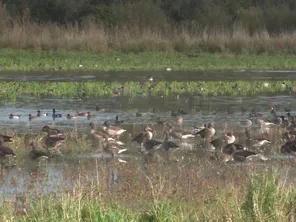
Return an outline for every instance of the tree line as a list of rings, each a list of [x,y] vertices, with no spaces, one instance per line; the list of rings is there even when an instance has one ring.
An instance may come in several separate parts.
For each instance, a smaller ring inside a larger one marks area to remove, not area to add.
[[[246,29],[251,35],[259,30],[266,29],[269,34],[278,34],[282,32],[288,32],[296,30],[296,0],[41,0],[1,0],[0,3],[5,12],[5,18],[9,21],[18,21],[24,23],[28,22],[42,24],[53,23],[62,25],[73,24],[85,25],[89,23],[96,23],[108,27],[127,27],[136,26],[140,28],[149,28],[153,30],[166,30],[170,27],[195,31],[195,30],[214,29],[212,30],[227,29],[232,29],[234,25],[240,25]]]

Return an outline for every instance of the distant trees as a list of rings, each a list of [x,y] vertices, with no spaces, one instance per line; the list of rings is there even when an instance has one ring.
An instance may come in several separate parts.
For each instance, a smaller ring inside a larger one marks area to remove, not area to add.
[[[296,0],[41,0],[0,0],[0,4],[5,8],[7,16],[12,20],[23,22],[69,24],[84,24],[87,22],[98,23],[107,27],[124,26],[136,26],[140,29],[144,27],[155,29],[164,29],[164,27],[171,26],[183,29],[207,28],[208,29],[231,29],[235,25],[239,25],[249,30],[250,34],[254,34],[258,30],[264,28],[271,34],[277,34],[283,31],[296,30]]]

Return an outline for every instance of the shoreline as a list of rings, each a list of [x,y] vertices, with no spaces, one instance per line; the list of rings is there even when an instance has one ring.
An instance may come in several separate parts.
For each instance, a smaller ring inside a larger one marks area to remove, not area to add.
[[[106,53],[77,52],[61,50],[53,51],[32,51],[20,50],[0,49],[0,73],[7,72],[27,71],[31,72],[46,71],[50,71],[58,73],[68,71],[82,72],[89,71],[100,71],[104,72],[115,71],[241,71],[258,70],[262,71],[266,70],[271,71],[281,70],[279,71],[292,70],[296,70],[296,55],[288,54],[273,55],[269,54],[263,54],[259,55],[251,54],[237,54],[215,53],[211,54],[207,53],[182,53],[174,52],[170,53],[156,52],[130,53],[118,53],[120,52]]]

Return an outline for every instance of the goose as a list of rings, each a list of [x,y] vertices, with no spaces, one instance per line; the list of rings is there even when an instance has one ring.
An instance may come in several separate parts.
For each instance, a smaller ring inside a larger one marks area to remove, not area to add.
[[[194,135],[200,135],[202,139],[203,138],[205,140],[207,140],[214,136],[215,132],[214,124],[213,123],[209,123],[208,125],[209,126],[195,133]]]
[[[61,118],[62,116],[62,114],[60,114],[56,113],[56,111],[54,108],[53,111],[52,117],[55,118]]]
[[[1,136],[0,138],[0,156],[5,158],[8,157],[12,157],[16,156],[16,155],[12,149],[8,147],[7,147],[3,144],[5,143],[3,138]]]
[[[116,126],[111,126],[109,123],[105,121],[103,125],[103,131],[105,131],[108,135],[112,136],[116,136],[119,137],[122,133],[126,131],[126,130]]]
[[[39,150],[37,150],[36,145],[34,142],[32,142],[28,145],[30,145],[32,149],[29,154],[29,157],[34,160],[41,158],[46,159],[44,158],[49,158],[49,154],[46,152]]]
[[[151,140],[153,137],[152,128],[148,127],[150,126],[145,126],[144,131],[135,136],[132,140],[132,142],[136,142],[140,144],[142,144],[145,140],[146,139]]]
[[[174,148],[179,148],[179,145],[172,141],[169,141],[168,136],[169,138],[169,132],[165,132],[165,137],[163,142],[162,143],[162,147],[165,151],[169,151],[169,149]]]

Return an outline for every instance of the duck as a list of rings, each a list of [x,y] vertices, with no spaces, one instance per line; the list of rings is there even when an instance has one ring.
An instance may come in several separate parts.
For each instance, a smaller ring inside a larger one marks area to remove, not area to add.
[[[41,131],[44,132],[48,133],[49,136],[53,137],[57,136],[61,136],[63,135],[61,131],[57,129],[49,127],[50,126],[46,125],[42,127]]]
[[[96,111],[105,111],[105,108],[100,107],[96,106]]]
[[[8,157],[12,157],[16,156],[16,155],[12,149],[8,147],[5,146],[5,143],[3,138],[1,136],[0,139],[0,156],[4,158]]]
[[[103,125],[103,131],[104,131],[110,136],[115,136],[119,137],[122,133],[126,131],[126,130],[121,128],[117,126],[114,126],[110,125],[106,120]]]
[[[77,115],[80,116],[87,116],[89,114],[86,112],[81,112],[77,111]]]
[[[54,108],[53,111],[52,117],[55,118],[61,118],[62,116],[62,114],[60,114],[56,113],[56,111]]]
[[[30,145],[32,149],[29,153],[29,157],[34,160],[41,158],[49,158],[49,154],[47,152],[39,150],[37,150],[36,145],[34,142],[32,142],[28,145]]]
[[[143,143],[145,139],[151,140],[153,137],[152,128],[148,127],[150,126],[145,126],[143,132],[140,133],[136,135],[136,136],[132,138],[132,142],[136,142],[140,144],[142,144]]]
[[[16,115],[10,114],[9,117],[9,119],[20,119],[21,116],[20,115]]]
[[[41,111],[39,110],[37,110],[37,115],[38,117],[43,116],[48,116],[48,113],[41,113]]]
[[[209,126],[193,134],[196,135],[200,135],[202,139],[203,138],[205,140],[207,140],[214,136],[215,132],[214,124],[213,123],[209,123],[208,125]]]
[[[32,116],[30,113],[29,115],[29,121],[34,120],[40,119],[39,118],[39,116]]]
[[[75,119],[79,117],[74,115],[68,114],[67,115],[67,119]]]
[[[95,115],[94,115],[89,112],[87,112],[87,119],[95,118],[97,116]]]

